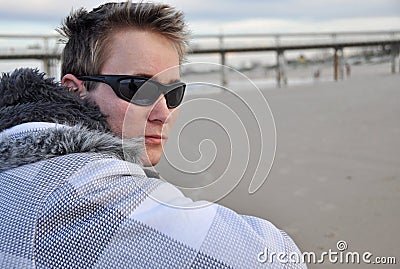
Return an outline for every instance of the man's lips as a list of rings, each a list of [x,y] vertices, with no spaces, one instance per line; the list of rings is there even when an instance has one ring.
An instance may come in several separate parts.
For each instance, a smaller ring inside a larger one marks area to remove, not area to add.
[[[158,135],[145,135],[145,143],[148,144],[161,144],[162,142],[162,140],[166,140],[167,138],[166,136]]]

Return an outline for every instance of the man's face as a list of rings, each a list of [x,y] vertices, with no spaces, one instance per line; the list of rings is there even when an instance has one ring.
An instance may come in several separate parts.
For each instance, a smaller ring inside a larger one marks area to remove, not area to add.
[[[177,109],[168,109],[165,98],[161,95],[154,105],[146,106],[141,106],[133,104],[123,100],[116,96],[111,87],[104,83],[99,83],[95,90],[88,92],[87,97],[98,105],[102,113],[106,115],[107,119],[112,131],[116,134],[125,138],[130,138],[144,136],[147,156],[143,156],[143,161],[146,166],[154,165],[158,163],[162,154],[163,146],[167,141],[171,128],[175,122],[178,113]],[[177,51],[171,42],[159,34],[147,31],[129,30],[124,30],[113,34],[110,49],[108,56],[101,70],[101,74],[120,75],[135,75],[149,77],[155,76],[154,79],[161,83],[166,84],[179,80],[179,57]]]

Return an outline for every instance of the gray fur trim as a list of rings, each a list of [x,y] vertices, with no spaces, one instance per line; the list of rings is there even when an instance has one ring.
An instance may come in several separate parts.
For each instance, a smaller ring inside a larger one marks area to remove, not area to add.
[[[80,124],[92,129],[105,131],[109,131],[109,127],[106,121],[106,116],[102,114],[96,105],[69,92],[67,88],[62,86],[52,79],[44,77],[44,73],[40,73],[37,69],[23,68],[16,70],[10,74],[5,72],[0,80],[0,131],[4,130],[23,123],[32,122],[46,122],[65,123],[70,126]]]
[[[109,133],[89,129],[81,125],[62,128],[51,128],[35,133],[28,133],[20,137],[15,138],[11,138],[5,135],[0,136],[0,172],[23,165],[55,157],[73,153],[101,153],[111,155],[121,159],[141,165],[141,155],[143,151],[144,145],[142,138],[128,139],[123,140]]]

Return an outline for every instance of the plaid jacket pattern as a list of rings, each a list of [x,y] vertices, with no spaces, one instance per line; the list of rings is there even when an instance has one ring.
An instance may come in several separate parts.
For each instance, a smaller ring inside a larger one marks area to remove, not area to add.
[[[132,140],[123,145],[120,139],[109,132],[105,118],[96,107],[72,94],[50,79],[45,79],[43,74],[31,69],[19,69],[10,74],[4,74],[0,81],[0,171],[0,268],[226,268],[305,268],[304,264],[279,261],[276,255],[267,260],[265,254],[301,254],[289,236],[265,220],[249,216],[242,216],[227,208],[203,201],[193,202],[172,185],[155,178],[147,178],[140,164],[141,144]]]
[[[218,205],[192,201],[184,196],[173,186],[158,179],[147,178],[139,165],[120,160],[107,154],[89,153],[76,153],[44,160],[7,170],[0,174],[0,268],[303,268],[303,264],[273,262],[260,263],[257,255],[267,247],[270,252],[299,253],[298,249],[288,235],[274,227],[270,222],[253,217],[239,215],[227,208]]]

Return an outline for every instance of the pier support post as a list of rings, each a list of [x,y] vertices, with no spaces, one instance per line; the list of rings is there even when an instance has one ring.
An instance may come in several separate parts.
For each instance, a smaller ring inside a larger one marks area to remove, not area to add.
[[[340,48],[339,51],[339,57],[338,61],[339,60],[338,64],[339,72],[339,79],[342,80],[344,79],[344,67],[345,69],[344,61],[344,57],[343,48]]]
[[[45,74],[48,76],[51,74],[49,74],[50,72],[51,67],[50,60],[51,59],[45,58],[44,58],[43,61],[43,65]]]
[[[43,61],[43,63],[44,71],[47,77],[55,77],[57,74],[57,62],[59,62],[55,59],[48,58],[44,58]]]
[[[334,79],[336,82],[339,78],[342,79],[343,79],[343,71],[344,66],[343,55],[343,49],[341,48],[335,48],[334,55]]]
[[[396,73],[396,59],[399,54],[399,47],[395,45],[391,45],[391,73],[394,74]],[[399,63],[399,72],[400,70],[400,61]]]
[[[220,62],[221,66],[220,70],[221,76],[221,83],[223,87],[226,87],[227,83],[225,68],[226,60],[226,53],[224,50],[224,37],[222,33],[218,36],[219,41],[219,45],[221,57],[221,61]]]
[[[397,56],[398,62],[399,72],[400,74],[400,44],[397,48],[397,53],[398,51]]]
[[[222,85],[224,88],[227,84],[226,73],[225,63],[226,65],[226,54],[225,52],[221,50],[221,68],[220,66],[221,80]]]
[[[283,84],[286,85],[287,85],[286,68],[285,66],[284,51],[278,50],[277,53],[277,59],[276,72],[277,86],[280,87],[281,87],[281,83],[283,80]]]

